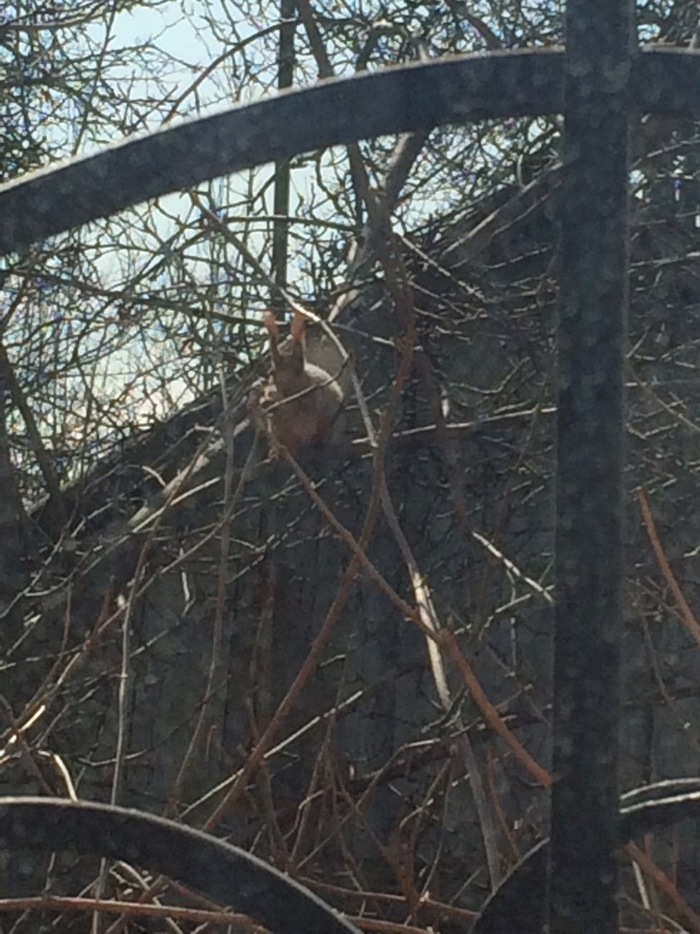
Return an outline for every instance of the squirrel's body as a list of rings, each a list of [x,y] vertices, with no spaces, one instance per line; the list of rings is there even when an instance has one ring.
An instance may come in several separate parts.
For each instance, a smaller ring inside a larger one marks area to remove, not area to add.
[[[270,338],[272,369],[269,380],[254,401],[254,406],[267,415],[273,442],[295,453],[300,446],[318,441],[327,434],[344,402],[344,393],[335,374],[330,374],[323,368],[307,361],[304,344],[306,320],[300,313],[296,313],[291,325],[291,340],[280,347],[276,320],[271,312],[266,312],[264,319]]]

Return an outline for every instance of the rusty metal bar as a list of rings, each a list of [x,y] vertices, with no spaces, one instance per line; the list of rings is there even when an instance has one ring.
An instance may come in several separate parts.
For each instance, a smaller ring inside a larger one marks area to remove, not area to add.
[[[619,707],[619,645],[622,625],[624,377],[628,276],[628,233],[629,117],[634,31],[633,0],[569,0],[567,7],[564,164],[561,211],[561,304],[558,331],[558,377],[556,535],[556,628],[555,632],[553,770],[549,888],[550,934],[618,934],[616,855],[619,799],[617,776]]]

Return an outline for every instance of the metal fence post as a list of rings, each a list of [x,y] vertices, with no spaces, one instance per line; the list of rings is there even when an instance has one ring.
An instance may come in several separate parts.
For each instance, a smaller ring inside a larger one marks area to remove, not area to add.
[[[554,682],[553,788],[549,886],[550,934],[613,934],[618,931],[616,858],[618,798],[617,769],[619,705],[619,645],[622,616],[622,574],[624,383],[628,256],[627,215],[628,181],[628,133],[634,11],[632,0],[569,0],[567,7],[564,170],[561,211],[561,307],[558,334],[558,376],[556,538],[557,583]]]

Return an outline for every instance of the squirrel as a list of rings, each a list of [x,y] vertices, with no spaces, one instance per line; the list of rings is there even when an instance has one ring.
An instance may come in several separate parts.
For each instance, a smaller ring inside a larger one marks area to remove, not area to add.
[[[338,380],[338,374],[333,375],[321,367],[306,360],[306,334],[307,318],[300,312],[295,312],[290,328],[290,339],[281,345],[276,316],[270,311],[264,311],[263,322],[269,334],[272,368],[267,380],[252,389],[247,404],[253,420],[266,426],[271,438],[271,452],[274,457],[279,456],[279,448],[283,447],[293,454],[303,445],[319,441],[326,436],[345,401],[344,392]]]

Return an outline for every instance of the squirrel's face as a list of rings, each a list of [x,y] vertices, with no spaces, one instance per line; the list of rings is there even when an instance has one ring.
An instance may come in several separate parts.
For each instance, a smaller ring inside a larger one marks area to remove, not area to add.
[[[278,387],[285,393],[293,393],[299,390],[298,382],[305,370],[305,361],[303,348],[300,343],[293,341],[280,348],[279,359],[275,368],[274,380]]]

